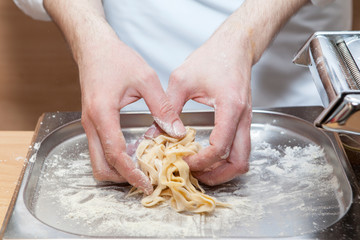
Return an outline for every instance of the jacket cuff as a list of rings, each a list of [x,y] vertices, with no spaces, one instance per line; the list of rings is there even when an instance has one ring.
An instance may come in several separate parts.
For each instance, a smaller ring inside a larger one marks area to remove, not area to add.
[[[46,11],[43,5],[43,0],[14,0],[14,3],[26,14],[32,18],[38,20],[46,21],[50,21],[52,20],[51,18]]]

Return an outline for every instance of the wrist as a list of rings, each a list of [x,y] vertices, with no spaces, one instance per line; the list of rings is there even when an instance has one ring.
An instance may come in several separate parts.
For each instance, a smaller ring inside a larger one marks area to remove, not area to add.
[[[79,64],[92,55],[94,51],[99,48],[100,44],[106,45],[109,40],[117,37],[115,33],[107,22],[104,13],[101,0],[90,1],[86,0],[79,0],[75,1],[71,0],[43,0],[44,7],[62,31],[72,51],[75,61]]]
[[[92,62],[97,61],[101,61],[101,56],[100,52],[108,51],[110,52],[114,52],[118,45],[120,41],[116,34],[110,26],[106,22],[101,19],[92,19],[91,27],[86,27],[76,33],[76,34],[73,38],[69,43],[73,54],[74,59],[79,66]]]
[[[254,31],[251,27],[244,24],[241,19],[230,16],[216,31],[210,39],[217,39],[217,45],[224,44],[223,49],[227,49],[231,51],[230,55],[237,56],[241,56],[241,65],[248,64],[250,67],[257,62],[257,54],[256,47],[254,39]]]
[[[245,1],[221,26],[217,31],[227,33],[227,35],[231,35],[228,40],[236,42],[233,45],[244,51],[245,50],[249,57],[253,66],[259,59],[278,32],[291,16],[295,13],[304,5],[311,0],[296,0],[292,1],[284,0],[275,0],[271,2],[259,0],[253,0],[251,1]]]

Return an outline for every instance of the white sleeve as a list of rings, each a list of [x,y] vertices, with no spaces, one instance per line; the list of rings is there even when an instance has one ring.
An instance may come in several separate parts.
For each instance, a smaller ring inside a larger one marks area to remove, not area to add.
[[[14,3],[26,14],[34,19],[39,20],[47,21],[51,21],[51,18],[46,11],[43,5],[43,0],[14,0]]]
[[[321,6],[325,6],[335,1],[333,0],[311,0],[312,4],[318,6],[323,7]]]

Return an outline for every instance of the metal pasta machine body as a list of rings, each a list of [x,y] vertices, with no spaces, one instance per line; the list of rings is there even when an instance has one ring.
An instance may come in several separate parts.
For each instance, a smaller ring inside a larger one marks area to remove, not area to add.
[[[315,83],[325,108],[315,121],[315,125],[324,129],[337,132],[357,134],[360,135],[360,73],[359,69],[360,63],[360,31],[351,31],[347,32],[341,31],[339,32],[317,32],[312,35],[298,52],[293,61],[296,64],[309,67]]]

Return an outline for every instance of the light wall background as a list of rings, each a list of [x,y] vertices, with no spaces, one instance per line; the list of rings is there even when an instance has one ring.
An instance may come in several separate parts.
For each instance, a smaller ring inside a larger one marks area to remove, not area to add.
[[[60,32],[54,23],[35,21],[24,15],[14,4],[11,0],[2,0],[0,3],[0,130],[34,130],[38,118],[44,112],[67,111],[81,111],[80,96],[80,90],[78,79],[77,67],[73,60],[69,49]],[[354,0],[354,7],[353,30],[360,30],[360,1]]]

